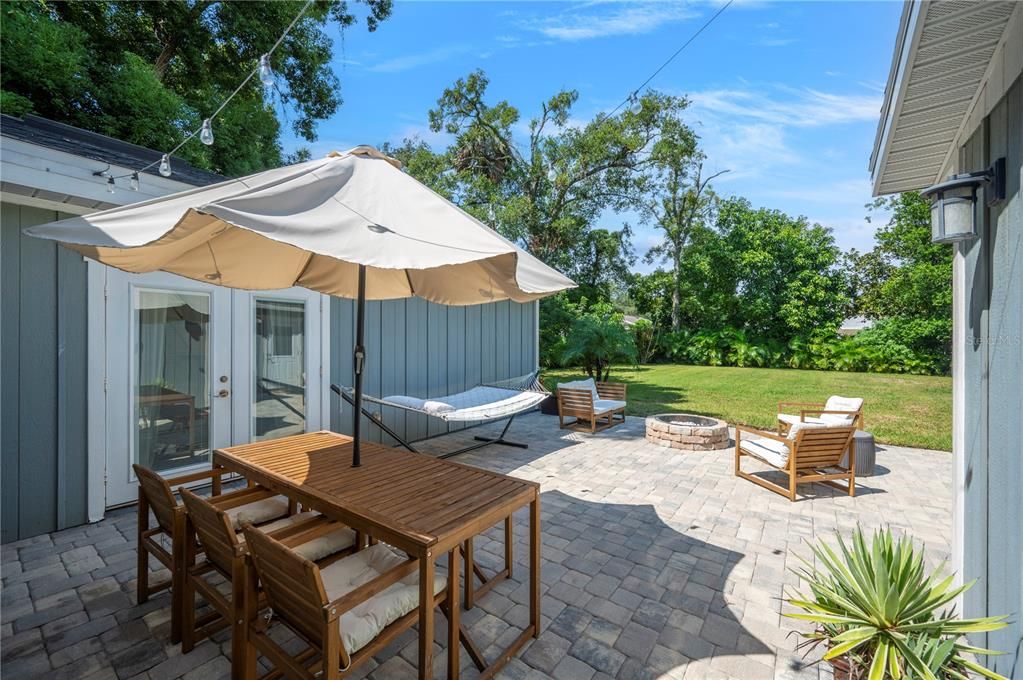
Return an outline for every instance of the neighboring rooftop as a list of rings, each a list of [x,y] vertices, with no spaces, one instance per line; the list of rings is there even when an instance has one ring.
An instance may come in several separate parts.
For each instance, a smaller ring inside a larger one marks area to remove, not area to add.
[[[20,118],[4,114],[0,118],[0,135],[121,167],[137,170],[160,160],[163,153],[69,125],[30,114]],[[197,168],[178,158],[173,158],[173,179],[194,186],[204,186],[220,182],[226,178],[218,174]],[[158,176],[158,169],[156,164],[145,172],[149,175]]]

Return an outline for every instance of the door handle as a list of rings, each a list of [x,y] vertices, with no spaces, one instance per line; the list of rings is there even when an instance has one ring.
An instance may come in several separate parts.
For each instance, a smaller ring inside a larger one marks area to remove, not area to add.
[[[222,389],[218,391],[217,396],[221,398],[225,398],[229,396],[230,393],[228,389]]]

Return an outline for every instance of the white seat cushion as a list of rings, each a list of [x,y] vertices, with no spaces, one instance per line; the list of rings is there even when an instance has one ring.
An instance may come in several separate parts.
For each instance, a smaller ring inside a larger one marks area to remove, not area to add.
[[[341,527],[328,533],[294,547],[294,551],[303,557],[311,561],[317,561],[346,549],[354,545],[356,540],[355,530],[345,527]]]
[[[594,401],[593,408],[595,414],[602,414],[614,410],[623,408],[626,406],[626,402],[622,401],[598,399]]]
[[[806,416],[805,421],[801,421],[800,415],[783,414],[779,413],[777,417],[779,421],[792,425],[802,422],[818,424],[823,425],[828,424],[820,418],[811,416]]]
[[[581,390],[588,390],[590,391],[595,402],[600,399],[594,379],[590,378],[585,380],[574,381],[558,384],[558,388],[574,389]]]
[[[353,654],[370,642],[383,631],[385,627],[419,606],[419,573],[415,572],[404,579],[390,586],[342,615],[339,622],[343,645],[349,654]],[[323,568],[320,573],[328,599],[332,601],[405,562],[405,558],[386,544],[378,543]],[[436,575],[434,579],[434,594],[441,592],[446,584],[446,576]]]
[[[304,543],[293,547],[294,552],[313,562],[346,549],[355,544],[356,537],[354,531],[346,527],[342,527]],[[309,520],[319,517],[319,513],[308,511],[285,517],[257,528],[266,533],[272,533],[300,522]],[[239,534],[239,540],[244,543],[244,534]]]
[[[245,521],[253,524],[259,524],[283,517],[288,516],[288,499],[283,496],[275,496],[225,510],[232,523],[234,529],[238,530]]]
[[[825,405],[825,410],[857,412],[862,408],[863,402],[863,398],[848,398],[835,395],[829,398]],[[819,417],[824,421],[833,425],[840,426],[851,425],[854,419],[853,415],[833,414],[824,413]]]
[[[740,440],[740,449],[749,454],[760,459],[769,464],[779,468],[784,468],[787,464],[790,452],[789,447],[783,443],[775,440],[765,438],[757,439],[746,439],[744,438]]]

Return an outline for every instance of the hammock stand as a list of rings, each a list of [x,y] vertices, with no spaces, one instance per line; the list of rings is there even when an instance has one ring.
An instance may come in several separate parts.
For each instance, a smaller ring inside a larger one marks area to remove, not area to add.
[[[534,408],[550,394],[538,380],[538,371],[526,376],[496,383],[485,384],[458,394],[426,400],[404,397],[379,398],[363,395],[364,399],[381,405],[441,419],[446,422],[495,421],[507,418],[507,422],[498,437],[474,436],[477,443],[436,457],[448,458],[493,444],[498,444],[527,449],[529,444],[504,439],[516,416]],[[409,451],[416,453],[423,453],[385,424],[380,414],[368,411],[365,407],[361,407],[361,412],[384,432]],[[351,390],[331,384],[331,390],[354,407],[356,406]],[[425,405],[431,404],[447,407],[447,410],[421,408],[420,404]],[[466,402],[462,408],[453,407],[447,402]],[[489,403],[479,403],[480,398],[496,399]],[[391,401],[400,398],[403,402]]]

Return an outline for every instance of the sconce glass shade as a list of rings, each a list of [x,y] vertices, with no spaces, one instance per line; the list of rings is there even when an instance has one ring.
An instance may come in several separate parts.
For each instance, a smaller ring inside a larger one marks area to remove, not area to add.
[[[953,188],[940,192],[932,197],[931,215],[932,229],[932,243],[952,243],[977,237],[975,213],[976,201],[976,189],[973,185]]]
[[[950,243],[971,239],[977,236],[976,214],[977,196],[977,189],[984,185],[987,206],[995,206],[1006,198],[1006,159],[1002,157],[995,160],[989,168],[982,171],[951,176],[948,180],[922,190],[922,195],[931,199],[932,243]]]

